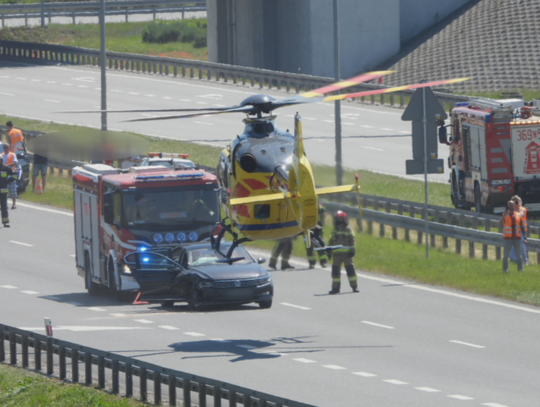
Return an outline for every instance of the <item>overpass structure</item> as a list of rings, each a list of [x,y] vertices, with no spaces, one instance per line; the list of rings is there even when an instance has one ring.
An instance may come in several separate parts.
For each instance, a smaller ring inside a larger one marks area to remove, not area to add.
[[[209,60],[215,62],[327,77],[335,77],[334,67],[333,2],[328,0],[207,0],[207,9],[209,21],[208,36]],[[471,1],[467,0],[448,0],[444,2],[434,2],[430,0],[380,0],[376,1],[338,0],[341,56],[341,77],[350,77],[358,73],[371,70],[398,53],[403,44]]]

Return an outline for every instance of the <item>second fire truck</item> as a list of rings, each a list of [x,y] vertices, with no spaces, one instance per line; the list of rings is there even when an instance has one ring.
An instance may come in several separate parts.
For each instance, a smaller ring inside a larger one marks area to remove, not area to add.
[[[452,202],[456,208],[469,209],[474,207],[477,212],[502,212],[513,195],[519,195],[529,210],[540,210],[540,110],[532,103],[526,105],[523,100],[516,99],[506,100],[496,100],[484,98],[473,98],[468,102],[458,103],[450,112],[450,125],[452,129],[449,163]]]

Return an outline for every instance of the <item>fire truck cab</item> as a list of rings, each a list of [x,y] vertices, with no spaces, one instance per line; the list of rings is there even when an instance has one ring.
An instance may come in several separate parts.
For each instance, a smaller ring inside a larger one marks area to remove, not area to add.
[[[470,209],[474,207],[477,212],[504,212],[507,203],[513,195],[518,194],[530,210],[540,210],[540,125],[540,110],[518,99],[504,100],[496,100],[484,98],[472,98],[469,102],[458,103],[450,112],[451,141],[448,162],[450,170],[451,197],[455,208]]]
[[[219,185],[215,176],[203,170],[184,170],[176,171],[160,166],[130,168],[127,172],[104,164],[87,164],[73,169],[75,238],[76,246],[76,265],[79,275],[85,279],[85,286],[90,295],[94,295],[102,288],[106,288],[118,297],[122,292],[138,290],[139,286],[124,262],[124,257],[132,252],[148,249],[156,249],[204,240],[210,237],[221,218],[219,202]]]

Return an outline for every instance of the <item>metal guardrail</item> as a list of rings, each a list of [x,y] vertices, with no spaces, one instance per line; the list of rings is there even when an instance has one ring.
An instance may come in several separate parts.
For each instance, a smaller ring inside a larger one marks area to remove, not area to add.
[[[0,5],[0,17],[3,29],[6,19],[17,19],[24,18],[27,27],[29,18],[48,18],[50,23],[52,17],[72,17],[74,25],[76,22],[76,17],[94,17],[99,15],[100,5],[99,1],[92,2],[74,2],[58,3],[60,2],[43,3],[43,9],[41,3],[10,4]],[[144,1],[106,1],[105,3],[107,16],[120,15],[125,15],[126,23],[128,20],[128,16],[135,14],[153,14],[154,21],[157,13],[182,13],[182,17],[185,12],[206,11],[206,1],[172,0],[146,0]]]
[[[221,82],[230,82],[255,87],[282,90],[289,92],[293,89],[297,93],[307,91],[333,83],[334,79],[330,78],[283,72],[202,61],[188,60],[157,56],[151,56],[113,52],[107,52],[107,65],[109,69],[157,75],[197,79],[202,81]],[[99,66],[100,51],[84,48],[10,41],[0,41],[0,57],[18,59],[35,62],[39,61],[71,64]],[[415,90],[404,90],[387,95],[381,95],[358,98],[362,102],[374,104],[383,104],[404,108]],[[469,97],[447,93],[434,92],[438,99],[442,102],[454,103],[469,100]],[[360,84],[350,88],[351,93],[368,90],[389,88],[385,86],[369,84]]]
[[[93,385],[97,375],[97,386],[118,395],[123,387],[125,396],[132,397],[136,388],[139,392],[140,401],[148,402],[153,393],[153,405],[160,405],[164,402],[162,395],[162,384],[168,387],[168,405],[177,407],[179,398],[185,407],[197,406],[202,407],[207,406],[207,398],[212,397],[214,406],[221,406],[221,400],[227,400],[230,407],[240,404],[247,407],[314,407],[314,406],[271,395],[228,383],[167,368],[132,358],[79,345],[74,343],[0,324],[0,362],[5,362],[8,352],[10,365],[20,365],[25,368],[29,368],[32,362],[36,371],[43,372],[42,351],[45,355],[46,375],[58,377],[63,380],[69,377],[72,383],[82,383],[82,375],[86,385]],[[153,391],[148,389],[147,381],[153,381]],[[29,348],[34,348],[33,362],[30,358]],[[134,386],[134,377],[139,377],[139,387]],[[178,397],[177,389],[182,389],[182,397]],[[192,400],[193,392],[198,399],[196,403]],[[7,352],[4,344],[8,342]],[[121,378],[125,379],[121,387]]]

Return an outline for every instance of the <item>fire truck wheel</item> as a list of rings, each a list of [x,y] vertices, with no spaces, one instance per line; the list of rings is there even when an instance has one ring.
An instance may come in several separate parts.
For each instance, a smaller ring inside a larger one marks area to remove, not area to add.
[[[86,283],[86,287],[89,295],[93,296],[98,294],[98,288],[97,284],[94,283],[91,277],[91,271],[90,260],[88,254],[85,254],[85,267]]]

